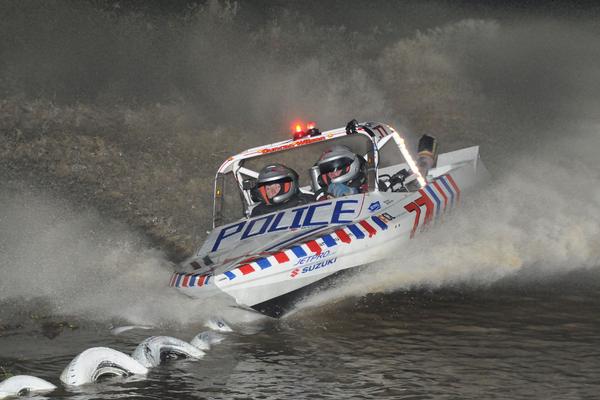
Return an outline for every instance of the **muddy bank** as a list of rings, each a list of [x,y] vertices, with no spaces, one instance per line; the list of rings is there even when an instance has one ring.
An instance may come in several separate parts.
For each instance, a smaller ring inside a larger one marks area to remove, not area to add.
[[[188,255],[209,229],[212,210],[212,186],[213,172],[228,154],[226,149],[240,147],[231,138],[232,133],[224,131],[196,132],[187,123],[179,107],[157,105],[136,110],[122,109],[110,110],[82,105],[70,106],[58,106],[49,101],[27,101],[13,99],[0,102],[0,129],[2,140],[0,152],[1,185],[33,187],[50,191],[64,197],[78,207],[94,207],[106,215],[120,220],[144,232],[152,241],[177,261]]]

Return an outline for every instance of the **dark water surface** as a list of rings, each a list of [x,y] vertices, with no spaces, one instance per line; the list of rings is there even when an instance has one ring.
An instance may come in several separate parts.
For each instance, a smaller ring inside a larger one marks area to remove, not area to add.
[[[56,383],[60,389],[50,394],[51,398],[101,399],[118,398],[413,398],[509,399],[522,398],[565,399],[597,398],[600,391],[600,273],[596,270],[587,270],[554,277],[543,282],[509,280],[484,289],[463,288],[370,295],[359,299],[348,299],[316,309],[301,310],[281,320],[261,319],[250,324],[232,321],[233,330],[200,361],[172,360],[150,372],[146,378],[112,379],[74,389],[64,389],[57,377],[75,355],[89,347],[108,346],[130,354],[140,341],[153,334],[168,334],[187,340],[206,328],[200,325],[131,331],[115,336],[108,325],[86,321],[63,321],[49,317],[31,317],[35,311],[21,309],[12,325],[3,314],[0,336],[0,365],[13,374],[31,374]],[[6,303],[5,310],[16,305]]]

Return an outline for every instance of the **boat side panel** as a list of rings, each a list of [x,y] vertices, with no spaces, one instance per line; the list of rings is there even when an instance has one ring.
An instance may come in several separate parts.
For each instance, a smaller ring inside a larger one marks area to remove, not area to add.
[[[238,304],[249,307],[266,302],[321,280],[339,271],[392,256],[402,242],[409,240],[428,225],[443,220],[444,215],[456,208],[460,203],[465,191],[477,182],[478,178],[474,163],[466,163],[437,178],[422,189],[409,195],[405,193],[375,192],[364,195],[364,206],[359,219],[324,235],[254,259],[214,277],[214,284],[219,289],[235,298]]]

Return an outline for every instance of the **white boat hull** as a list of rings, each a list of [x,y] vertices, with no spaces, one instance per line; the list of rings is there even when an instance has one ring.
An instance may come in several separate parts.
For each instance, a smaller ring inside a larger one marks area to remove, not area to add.
[[[316,203],[320,209],[311,214],[313,225],[320,224],[316,227],[305,227],[291,232],[301,233],[311,228],[310,235],[294,240],[288,240],[279,247],[266,249],[242,261],[238,258],[230,264],[213,267],[214,272],[176,273],[170,283],[191,296],[201,298],[225,294],[233,298],[238,305],[252,308],[271,316],[279,316],[286,311],[291,297],[301,297],[306,289],[341,271],[389,257],[404,243],[415,237],[423,227],[441,222],[446,214],[458,207],[462,198],[474,187],[489,178],[489,174],[479,159],[478,147],[472,147],[439,156],[438,167],[430,171],[426,186],[414,192],[382,192],[378,191],[335,199],[331,203]],[[352,218],[351,223],[337,224],[327,224],[313,221],[328,221],[331,207]],[[357,204],[355,211],[338,206],[338,202]],[[234,233],[243,230],[233,228],[221,236],[233,240]]]

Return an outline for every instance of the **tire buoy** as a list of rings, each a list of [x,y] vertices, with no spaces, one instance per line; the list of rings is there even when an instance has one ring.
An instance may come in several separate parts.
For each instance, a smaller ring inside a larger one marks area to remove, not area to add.
[[[30,393],[34,393],[49,392],[55,390],[56,386],[42,379],[33,376],[23,375],[16,375],[8,378],[0,383],[0,399],[11,396],[21,396]]]
[[[206,331],[197,335],[191,340],[190,344],[202,350],[209,350],[213,344],[217,344],[224,340],[226,337],[217,332],[213,331]]]
[[[95,347],[86,350],[73,359],[69,365],[62,372],[60,379],[65,385],[77,386],[97,381],[100,377],[109,375],[116,376],[144,375],[148,373],[148,369],[128,355],[113,349],[105,347]]]
[[[212,330],[222,332],[233,332],[233,329],[229,327],[227,323],[223,320],[219,318],[213,318],[209,320],[208,320],[205,326]]]
[[[136,348],[132,354],[132,358],[139,362],[142,365],[149,368],[158,366],[166,360],[172,357],[182,357],[194,359],[200,359],[206,354],[196,347],[187,342],[173,337],[165,336],[152,336],[141,342]]]

